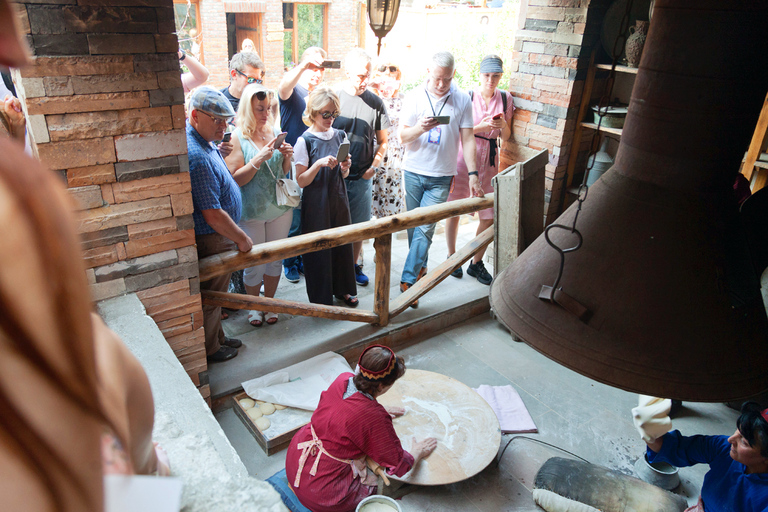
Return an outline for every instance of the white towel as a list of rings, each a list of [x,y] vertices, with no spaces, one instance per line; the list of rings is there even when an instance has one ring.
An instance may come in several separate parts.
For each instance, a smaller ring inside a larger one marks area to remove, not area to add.
[[[494,386],[482,385],[475,389],[488,403],[494,411],[500,423],[501,432],[506,434],[519,433],[538,433],[537,428],[518,393],[511,385],[501,386]]]

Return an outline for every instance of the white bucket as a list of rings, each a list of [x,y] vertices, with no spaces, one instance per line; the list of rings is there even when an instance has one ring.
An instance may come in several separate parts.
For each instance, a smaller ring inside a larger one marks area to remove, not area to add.
[[[356,512],[366,512],[372,507],[366,507],[366,505],[373,504],[382,504],[387,506],[391,508],[392,512],[402,512],[402,509],[398,503],[394,499],[381,495],[372,495],[362,500],[356,508]]]

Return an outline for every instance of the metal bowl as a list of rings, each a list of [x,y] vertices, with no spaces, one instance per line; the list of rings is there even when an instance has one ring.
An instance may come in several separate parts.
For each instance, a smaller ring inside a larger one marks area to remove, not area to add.
[[[680,483],[679,474],[679,469],[665,462],[658,461],[650,464],[647,459],[647,454],[643,454],[643,456],[637,460],[634,467],[636,475],[642,480],[653,485],[660,487],[667,490],[671,490],[677,487]]]
[[[628,111],[627,107],[609,107],[604,112],[603,118],[601,126],[611,128],[623,128],[624,122]],[[599,111],[599,107],[595,105],[591,107],[594,112],[594,123],[598,124],[601,116]]]
[[[380,495],[372,495],[362,500],[358,505],[355,512],[365,512],[365,505],[371,503],[379,503],[389,505],[392,509],[393,512],[402,512],[402,509],[398,503],[393,499],[386,496]]]

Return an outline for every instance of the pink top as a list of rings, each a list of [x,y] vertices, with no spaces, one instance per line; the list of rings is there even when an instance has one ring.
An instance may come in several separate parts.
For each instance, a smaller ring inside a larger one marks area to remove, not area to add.
[[[474,124],[478,124],[482,119],[489,115],[494,115],[502,112],[503,106],[501,91],[497,88],[489,104],[486,106],[478,87],[473,93],[472,103]],[[490,171],[492,176],[498,173],[498,166],[500,151],[497,152],[496,165],[493,169],[490,165],[490,141],[475,137],[475,141],[477,149],[476,165],[482,183],[484,181],[483,176]],[[504,116],[505,123],[509,123],[515,109],[512,96],[506,91],[507,97],[507,109]],[[463,156],[463,148],[460,147],[457,160],[457,167],[458,173],[466,175],[468,171]],[[500,130],[491,130],[493,131],[479,133],[475,134],[488,139],[500,137]]]

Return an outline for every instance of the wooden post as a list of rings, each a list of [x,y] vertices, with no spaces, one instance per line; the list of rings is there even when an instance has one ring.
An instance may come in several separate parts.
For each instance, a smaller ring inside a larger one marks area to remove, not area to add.
[[[389,300],[392,234],[388,233],[379,237],[374,240],[374,246],[376,257],[375,282],[375,292],[374,313],[378,316],[378,320],[375,325],[386,326],[389,322]]]

